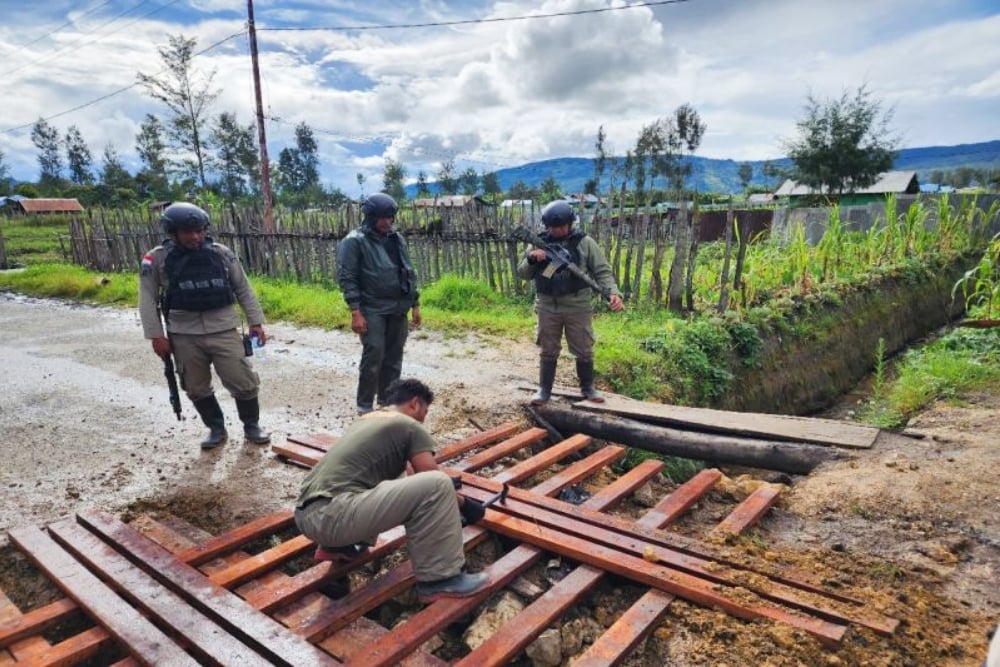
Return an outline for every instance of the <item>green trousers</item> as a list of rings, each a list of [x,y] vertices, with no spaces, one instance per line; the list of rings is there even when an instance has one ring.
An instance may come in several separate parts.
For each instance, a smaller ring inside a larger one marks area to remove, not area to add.
[[[359,378],[357,390],[357,407],[362,408],[372,408],[377,394],[379,401],[384,401],[386,387],[401,376],[404,347],[408,334],[408,325],[406,313],[387,315],[370,315],[365,313],[368,328],[367,333],[360,336],[363,348],[359,369]]]
[[[210,396],[214,393],[211,370],[213,366],[223,385],[236,400],[246,400],[258,398],[259,378],[244,352],[240,333],[234,329],[211,334],[187,334],[171,333],[170,338],[181,386],[192,401]]]
[[[391,480],[387,480],[366,491],[338,494],[328,502],[315,502],[295,511],[295,521],[301,532],[321,546],[336,547],[362,542],[373,544],[378,534],[401,524],[405,527],[415,578],[419,581],[435,581],[459,574],[465,562],[461,521],[455,490],[449,477],[441,471],[429,471]]]

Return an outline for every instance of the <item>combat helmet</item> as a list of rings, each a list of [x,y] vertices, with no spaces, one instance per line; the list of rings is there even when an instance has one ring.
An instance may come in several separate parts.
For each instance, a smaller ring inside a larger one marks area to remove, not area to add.
[[[566,200],[556,200],[549,203],[543,208],[541,218],[542,222],[545,227],[554,227],[572,223],[576,221],[576,214],[571,205]]]
[[[380,192],[372,194],[365,198],[361,205],[361,210],[364,220],[364,224],[369,225],[381,218],[394,218],[398,210],[397,202],[389,195]]]
[[[159,220],[164,233],[173,234],[182,229],[205,229],[210,223],[208,214],[201,208],[193,204],[184,202],[178,202],[170,205],[164,210]]]

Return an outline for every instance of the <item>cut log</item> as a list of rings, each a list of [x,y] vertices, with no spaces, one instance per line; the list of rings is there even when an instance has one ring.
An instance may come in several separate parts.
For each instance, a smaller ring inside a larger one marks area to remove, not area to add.
[[[593,414],[565,408],[550,403],[536,408],[543,417],[563,433],[582,433],[610,442],[668,455],[724,464],[733,464],[780,471],[795,474],[807,474],[824,461],[844,457],[843,451],[802,443],[782,442],[693,432],[652,425],[628,419]]]

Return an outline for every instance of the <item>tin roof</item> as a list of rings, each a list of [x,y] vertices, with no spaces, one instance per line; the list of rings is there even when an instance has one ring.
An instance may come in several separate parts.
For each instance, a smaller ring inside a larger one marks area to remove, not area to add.
[[[64,199],[54,198],[46,199],[24,199],[18,202],[25,212],[34,213],[67,212],[82,212],[84,209],[77,199],[73,198]]]
[[[900,194],[918,191],[917,171],[891,171],[882,173],[878,180],[871,186],[854,190],[852,194]],[[825,193],[826,189],[816,190],[788,178],[775,193],[776,196],[798,196]]]

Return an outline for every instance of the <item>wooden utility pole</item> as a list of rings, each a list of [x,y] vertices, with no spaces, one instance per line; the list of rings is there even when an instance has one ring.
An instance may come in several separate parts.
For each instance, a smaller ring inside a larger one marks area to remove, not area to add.
[[[261,168],[261,185],[263,201],[264,232],[269,234],[274,232],[274,225],[269,163],[266,141],[265,122],[262,103],[256,34],[253,9],[253,0],[248,0],[248,26],[256,107],[256,112]]]

